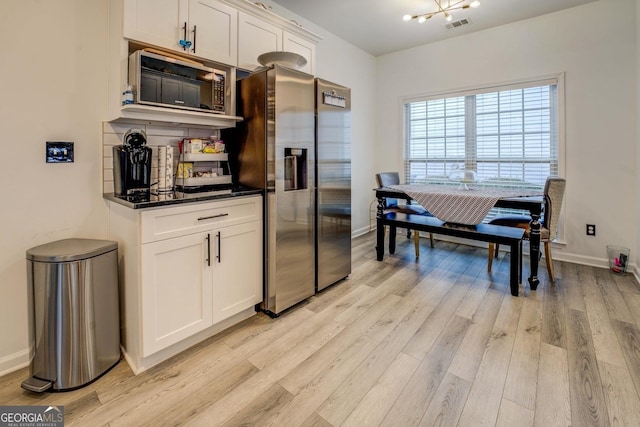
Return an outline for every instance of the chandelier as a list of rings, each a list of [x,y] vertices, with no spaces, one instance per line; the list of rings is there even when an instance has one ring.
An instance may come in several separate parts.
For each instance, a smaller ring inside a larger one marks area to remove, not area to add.
[[[474,0],[469,3],[463,4],[466,0],[434,0],[437,6],[437,10],[436,11],[423,14],[412,15],[408,14],[403,16],[403,20],[406,21],[417,19],[419,23],[423,23],[427,20],[438,14],[442,13],[445,18],[448,22],[452,20],[451,11],[455,10],[473,8],[477,8],[480,4],[480,0]]]

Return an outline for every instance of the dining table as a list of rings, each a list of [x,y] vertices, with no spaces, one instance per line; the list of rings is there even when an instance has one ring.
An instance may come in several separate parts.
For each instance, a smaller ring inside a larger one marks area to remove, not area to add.
[[[454,183],[450,184],[406,184],[375,188],[377,203],[377,217],[381,219],[386,208],[386,198],[403,199],[409,202],[417,202],[435,217],[445,222],[462,226],[472,227],[484,221],[491,209],[495,207],[515,209],[528,211],[531,217],[529,237],[530,257],[530,273],[528,280],[531,290],[536,290],[539,284],[538,269],[540,254],[540,219],[544,205],[543,189],[493,186],[476,184],[470,185],[463,183]]]

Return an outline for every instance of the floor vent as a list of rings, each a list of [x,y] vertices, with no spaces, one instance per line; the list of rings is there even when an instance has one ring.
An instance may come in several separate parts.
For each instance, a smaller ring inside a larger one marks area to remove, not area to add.
[[[444,23],[445,28],[450,29],[452,29],[460,27],[469,24],[471,24],[472,21],[468,18],[462,18],[462,19],[455,21],[449,22],[445,24]]]

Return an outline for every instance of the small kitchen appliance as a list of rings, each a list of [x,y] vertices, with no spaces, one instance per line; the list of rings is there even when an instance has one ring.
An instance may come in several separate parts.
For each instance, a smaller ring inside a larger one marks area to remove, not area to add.
[[[183,109],[209,113],[225,114],[226,106],[225,100],[229,95],[226,86],[227,73],[223,70],[207,67],[194,61],[183,58],[167,56],[156,53],[154,48],[153,52],[146,50],[139,50],[131,54],[129,58],[129,82],[132,87],[133,103],[138,104]],[[124,105],[129,104],[128,100],[124,100]]]
[[[146,133],[140,129],[130,129],[124,136],[123,141],[123,145],[113,146],[113,154],[114,192],[116,196],[136,200],[148,198],[150,194],[150,188],[152,149],[146,146]]]

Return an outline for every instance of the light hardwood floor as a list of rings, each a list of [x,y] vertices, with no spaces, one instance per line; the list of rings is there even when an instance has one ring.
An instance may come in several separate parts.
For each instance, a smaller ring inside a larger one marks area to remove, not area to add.
[[[540,269],[541,283],[536,293],[522,286],[520,298],[510,296],[508,282],[508,255],[501,253],[490,274],[486,270],[486,249],[437,241],[433,250],[424,240],[419,260],[414,258],[412,241],[399,235],[397,253],[379,262],[375,261],[374,233],[353,240],[353,270],[350,277],[273,320],[262,313],[135,377],[124,361],[95,383],[73,392],[37,395],[21,391],[19,385],[27,375],[26,368],[0,378],[0,405],[65,405],[66,425],[91,426],[241,425],[270,426],[415,426],[577,426],[640,425],[640,288],[631,276],[614,276],[608,270],[556,262],[556,285],[549,284],[544,266]]]

